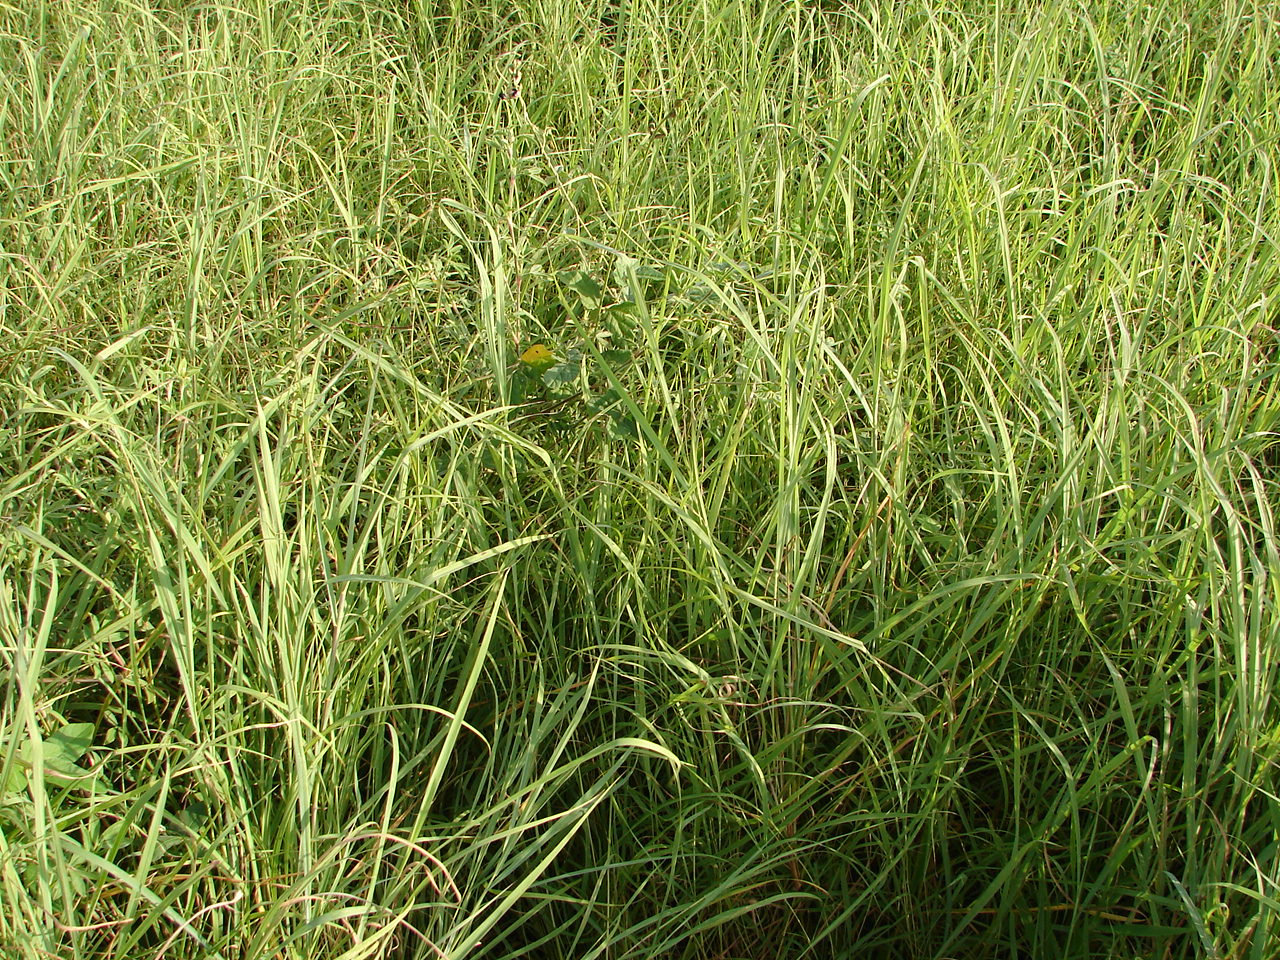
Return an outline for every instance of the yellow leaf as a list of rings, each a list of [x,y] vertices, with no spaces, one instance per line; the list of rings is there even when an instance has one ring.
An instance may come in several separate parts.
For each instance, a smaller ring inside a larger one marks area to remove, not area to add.
[[[535,344],[524,351],[520,357],[521,362],[533,367],[547,366],[554,362],[555,358],[551,350],[547,346],[540,344]]]

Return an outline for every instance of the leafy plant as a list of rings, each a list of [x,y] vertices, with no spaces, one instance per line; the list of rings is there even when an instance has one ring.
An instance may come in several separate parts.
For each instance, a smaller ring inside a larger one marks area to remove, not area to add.
[[[561,273],[558,278],[565,295],[566,314],[576,319],[573,328],[595,330],[601,347],[584,340],[556,349],[539,341],[522,350],[514,367],[509,385],[511,401],[528,407],[527,417],[538,419],[562,431],[604,418],[612,436],[634,441],[641,437],[633,416],[625,409],[620,391],[621,376],[634,361],[631,352],[611,346],[628,332],[613,324],[614,330],[601,321],[606,318],[617,319],[635,305],[626,299],[604,307],[604,291],[600,283],[583,271]]]
[[[65,786],[71,784],[88,788],[95,774],[78,766],[78,762],[89,750],[93,742],[94,726],[90,723],[65,724],[43,739],[41,745],[42,773],[51,783]],[[33,771],[34,747],[29,737],[12,737],[11,741],[21,744],[6,759],[0,770],[3,781],[0,785],[0,797],[7,803],[26,790]]]

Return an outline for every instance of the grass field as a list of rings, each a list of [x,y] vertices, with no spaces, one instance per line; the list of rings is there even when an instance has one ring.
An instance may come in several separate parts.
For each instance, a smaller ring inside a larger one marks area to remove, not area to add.
[[[6,0],[0,10],[0,948],[4,958],[755,960],[759,958],[1249,958],[1280,957],[1280,474],[1280,203],[1280,11],[1272,2],[698,0]]]

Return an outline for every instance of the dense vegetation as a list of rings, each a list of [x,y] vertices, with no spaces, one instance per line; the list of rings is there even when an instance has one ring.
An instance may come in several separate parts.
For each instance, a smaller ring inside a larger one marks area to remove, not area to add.
[[[845,3],[834,0],[9,0],[0,19],[0,954],[24,958],[782,958],[1275,957],[1280,951],[1280,788],[1277,293],[1280,13],[1266,1]]]

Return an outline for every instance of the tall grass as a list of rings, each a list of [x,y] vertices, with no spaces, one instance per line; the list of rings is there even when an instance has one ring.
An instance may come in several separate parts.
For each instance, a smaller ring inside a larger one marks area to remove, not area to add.
[[[795,0],[425,2],[37,0],[0,6],[0,749],[0,946],[15,957],[243,958],[1272,957],[1280,950],[1280,864],[1276,329],[1280,19],[1270,3],[817,4]],[[519,359],[536,343],[554,354],[549,371]]]

